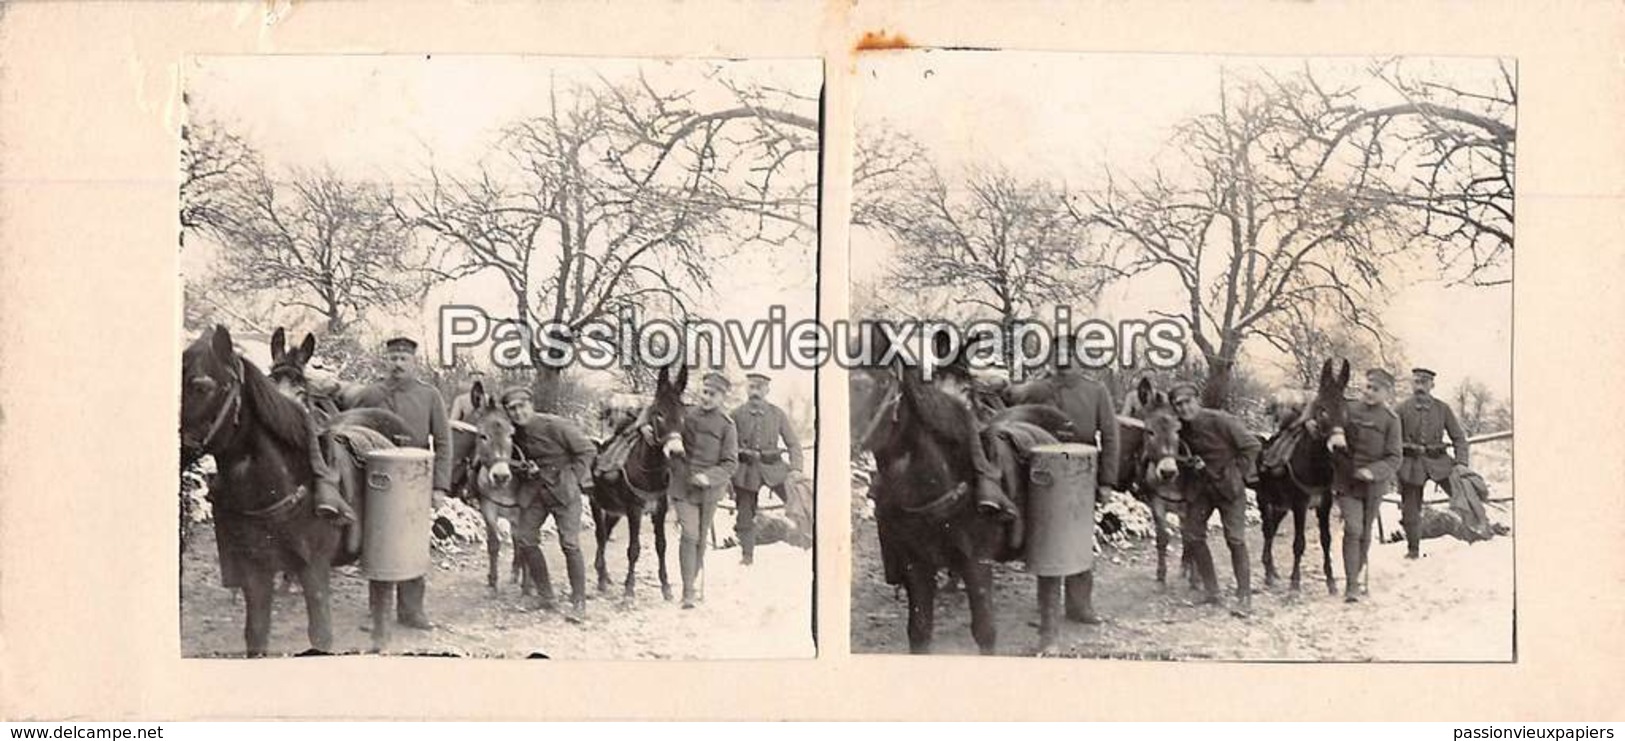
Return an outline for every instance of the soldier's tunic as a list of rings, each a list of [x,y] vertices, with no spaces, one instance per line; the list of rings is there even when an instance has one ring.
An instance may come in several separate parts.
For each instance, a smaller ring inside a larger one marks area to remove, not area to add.
[[[1233,549],[1244,544],[1246,499],[1244,482],[1251,476],[1263,444],[1235,417],[1222,411],[1203,408],[1191,419],[1183,421],[1180,436],[1194,455],[1201,459],[1203,466],[1189,486],[1186,516],[1182,522],[1184,538],[1187,544],[1205,543],[1208,520],[1216,509],[1219,513],[1226,541]]]
[[[694,549],[697,565],[703,562],[706,538],[711,526],[716,507],[722,498],[738,466],[738,437],[734,421],[719,408],[707,412],[698,407],[691,407],[686,414],[681,436],[685,454],[672,460],[668,496],[678,517],[683,548]],[[710,484],[702,487],[691,485],[692,476],[704,473]]]
[[[1335,465],[1332,486],[1344,523],[1344,550],[1345,572],[1349,587],[1355,585],[1368,557],[1376,515],[1382,498],[1400,465],[1401,457],[1401,423],[1399,417],[1384,405],[1359,403],[1350,404],[1345,432],[1351,466]],[[1368,482],[1356,480],[1354,473],[1361,468],[1369,470],[1374,480]]]
[[[393,411],[404,421],[409,432],[408,439],[395,441],[400,444],[423,448],[433,446],[434,456],[432,488],[443,491],[449,490],[452,473],[452,446],[445,405],[439,392],[431,385],[415,378],[405,378],[398,380],[384,380],[368,386],[359,393],[355,407],[377,407]],[[398,595],[397,611],[400,621],[411,624],[427,624],[424,609],[426,585],[425,576],[396,583]],[[374,605],[387,602],[390,582],[370,582],[370,599]]]
[[[1097,478],[1100,485],[1110,487],[1118,484],[1119,430],[1113,403],[1108,390],[1103,384],[1083,377],[1064,378],[1060,375],[1011,386],[1004,395],[1010,404],[1046,404],[1060,409],[1070,418],[1080,438],[1078,442],[1099,446]]]
[[[785,485],[790,470],[800,471],[803,466],[801,445],[783,409],[764,400],[751,400],[734,409],[731,415],[736,425],[740,462],[731,479],[737,506],[735,531],[744,555],[748,558],[752,555],[755,543],[755,522],[761,488],[766,485],[788,503]]]
[[[1470,450],[1465,433],[1449,405],[1431,396],[1413,397],[1399,404],[1398,413],[1402,437],[1402,461],[1397,469],[1401,499],[1401,523],[1406,534],[1408,549],[1413,554],[1419,553],[1421,536],[1420,524],[1423,492],[1426,482],[1432,480],[1448,490],[1448,480],[1455,465],[1470,466]],[[1443,439],[1448,434],[1455,455],[1447,454]]]

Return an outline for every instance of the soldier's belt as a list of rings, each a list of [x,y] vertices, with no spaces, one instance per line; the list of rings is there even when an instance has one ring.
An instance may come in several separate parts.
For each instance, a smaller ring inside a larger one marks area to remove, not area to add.
[[[1402,453],[1404,457],[1423,457],[1434,458],[1445,457],[1447,452],[1447,446],[1443,445],[1429,445],[1407,444],[1402,447]]]

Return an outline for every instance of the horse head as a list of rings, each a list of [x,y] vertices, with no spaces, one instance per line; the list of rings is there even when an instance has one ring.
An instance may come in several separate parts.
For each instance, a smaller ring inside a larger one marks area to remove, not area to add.
[[[283,328],[279,327],[274,330],[271,340],[272,367],[267,375],[276,385],[278,392],[303,404],[307,401],[308,381],[306,375],[306,366],[313,356],[316,348],[316,339],[308,332],[298,347],[289,348],[286,344],[286,335]]]
[[[493,487],[507,487],[513,480],[513,472],[510,464],[515,448],[513,440],[515,428],[504,411],[492,407],[481,409],[474,425],[477,430],[471,458],[475,485],[483,490]]]
[[[657,374],[656,390],[653,400],[642,415],[646,442],[652,443],[666,439],[673,434],[680,434],[685,423],[686,407],[682,400],[688,383],[689,375],[687,365],[680,365],[675,379],[670,378],[669,367],[662,367]]]
[[[204,332],[182,354],[180,434],[184,462],[194,460],[214,450],[229,434],[240,419],[242,406],[243,364],[237,353],[229,330],[222,324]]]

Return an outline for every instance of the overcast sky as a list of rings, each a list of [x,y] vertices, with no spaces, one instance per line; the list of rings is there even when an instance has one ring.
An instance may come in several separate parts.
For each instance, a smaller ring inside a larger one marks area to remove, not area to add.
[[[903,51],[864,55],[860,58],[856,121],[860,138],[865,128],[883,122],[918,139],[948,178],[969,163],[997,163],[1021,178],[1050,178],[1077,187],[1088,184],[1106,164],[1118,171],[1133,171],[1164,152],[1178,121],[1216,109],[1221,66],[1289,71],[1303,67],[1304,59],[1223,57],[1194,55]],[[1511,391],[1511,286],[1492,288],[1445,288],[1431,271],[1415,270],[1396,277],[1399,289],[1384,314],[1388,328],[1404,343],[1410,361],[1440,370],[1440,392],[1452,390],[1463,376],[1475,377],[1503,398]],[[1101,312],[1121,319],[1145,315],[1148,308],[1178,306],[1178,285],[1165,276],[1143,278],[1107,291],[1101,298]],[[1405,59],[1406,74],[1463,82],[1480,82],[1498,74],[1495,59]],[[885,271],[893,245],[886,237],[867,230],[854,230],[851,247],[853,280],[867,280]],[[1316,59],[1314,68],[1319,79],[1356,79],[1370,59]],[[1377,86],[1362,88],[1362,102],[1380,104],[1394,100],[1392,92]],[[1269,377],[1268,363],[1254,362],[1258,371]]]
[[[698,109],[733,105],[726,91],[703,78],[720,66],[736,83],[761,83],[816,98],[823,80],[820,60],[769,60],[742,62],[681,62],[502,56],[285,56],[201,56],[185,68],[190,118],[216,121],[247,138],[275,172],[332,166],[341,176],[403,184],[430,163],[452,170],[469,167],[483,157],[501,126],[546,110],[550,76],[562,82],[631,76],[641,68],[654,86],[698,90],[691,102]],[[816,237],[810,234],[785,248],[755,249],[725,262],[712,277],[719,292],[701,299],[698,312],[713,318],[751,320],[766,317],[769,305],[783,304],[790,322],[815,314]],[[435,291],[421,316],[384,317],[372,322],[380,332],[411,330],[430,336],[440,303],[475,304],[498,316],[512,315],[512,294],[493,272]],[[813,385],[810,372],[777,372],[775,395],[811,398]],[[212,260],[213,246],[191,239],[182,260],[183,273],[199,271]],[[816,164],[808,157],[800,177],[816,178]]]

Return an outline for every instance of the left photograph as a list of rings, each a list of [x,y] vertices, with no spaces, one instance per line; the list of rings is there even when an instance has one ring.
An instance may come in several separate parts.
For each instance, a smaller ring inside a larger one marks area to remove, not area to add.
[[[822,60],[585,59],[524,56],[276,56],[194,57],[184,69],[186,111],[180,149],[179,506],[180,649],[186,658],[349,654],[609,660],[810,658],[814,656],[815,370],[783,335],[817,321],[818,202],[823,76]]]

